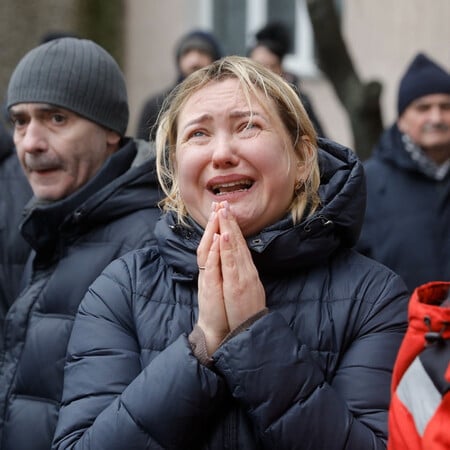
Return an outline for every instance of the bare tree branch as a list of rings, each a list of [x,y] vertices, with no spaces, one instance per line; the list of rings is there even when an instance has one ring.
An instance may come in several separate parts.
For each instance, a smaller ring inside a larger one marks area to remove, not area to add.
[[[355,150],[361,159],[367,159],[370,155],[374,146],[383,130],[383,126],[380,105],[381,85],[378,81],[362,82],[355,69],[351,58],[348,52],[340,27],[340,21],[333,0],[307,0],[307,5],[311,20],[317,48],[318,63],[320,68],[330,81],[338,97],[348,114],[353,134]]]

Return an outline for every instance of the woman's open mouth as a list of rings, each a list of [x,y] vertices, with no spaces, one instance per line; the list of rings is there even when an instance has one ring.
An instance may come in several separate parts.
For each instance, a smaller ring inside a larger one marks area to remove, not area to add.
[[[249,190],[253,185],[253,181],[249,179],[234,181],[233,182],[213,184],[209,188],[213,194],[219,196],[228,194],[236,192],[240,192]]]

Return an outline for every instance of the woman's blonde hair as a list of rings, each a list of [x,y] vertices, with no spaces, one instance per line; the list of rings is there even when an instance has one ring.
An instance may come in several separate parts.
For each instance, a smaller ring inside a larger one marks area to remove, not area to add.
[[[159,180],[166,197],[160,202],[165,211],[171,210],[176,212],[179,222],[186,223],[187,212],[179,191],[175,159],[179,113],[192,95],[210,82],[233,78],[238,80],[249,105],[251,96],[255,95],[264,106],[263,99],[272,100],[276,106],[276,112],[288,133],[300,165],[304,165],[304,178],[295,188],[292,202],[289,208],[294,222],[298,222],[307,211],[308,216],[314,212],[320,203],[318,192],[320,177],[317,154],[316,132],[295,90],[281,77],[246,57],[228,56],[194,72],[173,90],[166,100],[163,106],[156,135],[157,171]],[[274,114],[269,108],[272,105],[267,105],[267,113]]]

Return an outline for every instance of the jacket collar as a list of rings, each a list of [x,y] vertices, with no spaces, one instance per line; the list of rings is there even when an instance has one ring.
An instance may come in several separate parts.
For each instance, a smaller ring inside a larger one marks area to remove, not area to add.
[[[26,215],[20,227],[22,235],[37,252],[46,250],[52,252],[63,231],[69,232],[70,228],[79,224],[99,202],[103,201],[107,194],[106,187],[125,172],[130,166],[136,154],[136,148],[133,141],[128,141],[125,145],[108,159],[98,173],[84,186],[69,196],[56,202],[42,202],[33,197],[25,208]]]

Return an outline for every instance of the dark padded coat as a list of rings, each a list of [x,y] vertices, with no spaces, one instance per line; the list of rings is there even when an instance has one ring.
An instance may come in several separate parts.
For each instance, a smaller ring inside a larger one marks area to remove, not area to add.
[[[78,306],[89,286],[112,260],[131,250],[150,244],[154,240],[153,229],[160,210],[155,206],[159,200],[154,157],[147,143],[138,149],[134,141],[129,141],[108,160],[98,174],[82,188],[64,200],[43,205],[35,204],[22,224],[22,232],[36,252],[32,265],[31,276],[25,289],[9,310],[5,326],[5,354],[0,367],[0,449],[5,450],[49,450],[56,425],[63,384],[63,368],[68,340]]]
[[[20,233],[19,226],[23,218],[23,208],[32,196],[32,190],[23,172],[11,138],[0,134],[0,257],[0,350],[2,346],[3,324],[8,309],[19,293],[20,289],[20,283],[25,264],[31,249]]]
[[[430,281],[450,281],[450,171],[442,181],[436,181],[424,173],[405,149],[397,126],[394,125],[383,134],[371,158],[365,162],[365,167],[367,182],[367,209],[358,249],[362,252],[391,268],[403,278],[411,293],[415,287]]]
[[[349,249],[358,236],[364,207],[364,184],[362,167],[351,151],[324,141],[321,154],[323,207],[310,218],[294,226],[288,217],[247,240],[265,288],[269,313],[221,346],[213,355],[215,363],[212,369],[201,365],[191,350],[188,337],[197,319],[197,275],[196,249],[202,234],[198,226],[189,229],[176,225],[172,215],[166,215],[156,226],[157,246],[131,253],[111,264],[95,282],[81,304],[69,345],[62,407],[54,445],[55,449],[191,449],[364,450],[385,448],[391,372],[397,351],[406,327],[407,307],[406,287],[398,276],[383,266]]]

